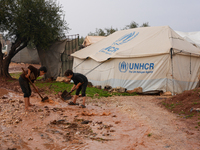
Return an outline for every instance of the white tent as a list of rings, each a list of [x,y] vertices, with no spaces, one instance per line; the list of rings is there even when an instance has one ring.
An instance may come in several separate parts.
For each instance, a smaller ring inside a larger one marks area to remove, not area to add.
[[[200,49],[196,47],[184,39],[169,27],[167,26],[161,26],[159,27],[144,27],[118,31],[112,34],[100,41],[72,54],[74,56],[73,71],[85,74],[89,80],[94,85],[99,85],[103,86],[108,85],[115,87],[120,86],[131,90],[137,87],[143,87],[143,92],[155,90],[162,90],[163,92],[170,91],[175,94],[178,93],[195,88],[198,83],[198,76],[200,72]]]
[[[191,43],[194,44],[200,48],[200,31],[194,32],[188,32],[174,31],[177,33],[182,37]]]
[[[90,46],[90,45],[95,43],[105,38],[105,36],[86,36],[86,37],[83,42],[82,45],[85,47]]]

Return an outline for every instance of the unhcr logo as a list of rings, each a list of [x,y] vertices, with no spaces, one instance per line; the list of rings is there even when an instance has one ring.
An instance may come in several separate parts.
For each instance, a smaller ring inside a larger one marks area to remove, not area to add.
[[[123,73],[127,72],[128,71],[130,73],[142,73],[140,74],[145,73],[153,73],[154,67],[154,63],[126,63],[124,60],[123,62],[119,62],[119,71]]]
[[[135,34],[135,30],[133,33],[130,33],[123,36],[117,40],[110,46],[107,47],[100,50],[99,52],[102,52],[106,54],[111,55],[120,49],[119,48],[118,46],[126,43],[130,41],[136,37],[139,33],[140,32],[136,33]]]
[[[128,42],[134,38],[139,34],[139,31],[136,35],[135,32],[132,33],[128,34],[127,34],[119,39],[112,44],[115,45],[121,45]]]
[[[120,61],[119,65],[119,69],[121,73],[122,72],[125,73],[128,69],[128,63],[125,63],[123,60],[122,64]]]

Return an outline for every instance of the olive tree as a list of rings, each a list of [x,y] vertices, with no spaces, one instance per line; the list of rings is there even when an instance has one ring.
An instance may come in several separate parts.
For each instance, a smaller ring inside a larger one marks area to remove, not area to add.
[[[33,43],[37,47],[41,49],[47,49],[50,44],[56,41],[65,37],[65,32],[69,29],[67,24],[64,18],[64,14],[61,6],[56,1],[50,0],[0,0],[0,32],[3,33],[6,38],[11,40],[12,43],[9,52],[3,60],[3,56],[1,46],[0,47],[0,76],[7,77],[11,77],[8,71],[11,60],[17,53],[25,48],[29,43]]]

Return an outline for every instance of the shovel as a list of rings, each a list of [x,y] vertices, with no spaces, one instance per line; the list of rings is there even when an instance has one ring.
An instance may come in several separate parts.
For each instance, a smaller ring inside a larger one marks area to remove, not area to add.
[[[38,91],[34,83],[31,83],[33,82],[29,79],[31,78],[28,78],[29,81],[37,93],[38,93],[42,100],[40,101],[44,102],[48,100],[49,98],[46,96],[45,95],[44,99]],[[26,73],[23,67],[22,69],[23,71],[26,76]]]
[[[70,100],[72,98],[71,94],[75,89],[76,91],[76,86],[72,91],[68,92],[67,92],[65,89],[61,95],[61,98],[64,100]],[[83,83],[80,85],[81,86]]]
[[[61,98],[64,100],[68,100],[72,98],[71,93],[76,89],[71,90],[73,91],[67,92],[65,89],[61,95]]]

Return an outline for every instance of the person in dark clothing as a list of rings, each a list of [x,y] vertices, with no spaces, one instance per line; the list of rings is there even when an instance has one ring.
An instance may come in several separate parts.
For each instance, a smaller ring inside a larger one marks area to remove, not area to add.
[[[78,73],[73,73],[73,71],[71,70],[67,70],[64,75],[69,79],[73,80],[74,84],[71,90],[71,91],[75,89],[76,89],[76,94],[74,98],[73,103],[72,101],[69,103],[67,104],[72,105],[78,105],[78,103],[76,103],[76,101],[79,95],[80,91],[82,92],[83,102],[81,106],[82,108],[86,108],[85,104],[86,96],[86,90],[88,82],[88,81],[87,77],[82,74]]]
[[[29,83],[28,77],[30,79],[33,84],[34,82],[37,78],[38,77],[44,75],[47,71],[46,67],[43,66],[38,69],[34,67],[31,65],[28,66],[28,67],[28,71],[27,69],[26,74],[22,73],[19,78],[19,83],[23,93],[24,93],[25,109],[27,111],[29,106],[34,106],[30,103],[31,89]]]

